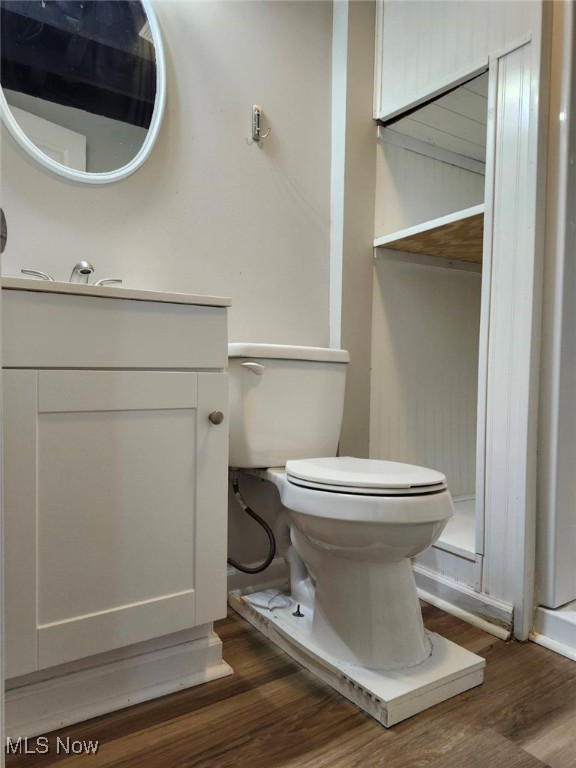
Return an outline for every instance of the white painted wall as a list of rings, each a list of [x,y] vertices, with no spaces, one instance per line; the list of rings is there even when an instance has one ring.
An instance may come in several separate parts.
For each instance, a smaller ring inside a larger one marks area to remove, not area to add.
[[[40,269],[66,281],[75,262],[84,258],[96,265],[96,277],[122,277],[128,286],[231,296],[230,339],[320,345],[328,343],[328,320],[332,5],[326,2],[186,2],[157,0],[155,6],[166,50],[168,91],[165,119],[151,158],[132,177],[112,186],[78,186],[41,170],[2,132],[3,204],[11,234],[3,263],[4,274],[17,274],[22,267]],[[259,103],[273,132],[261,149],[249,143],[252,103]]]
[[[3,257],[2,273],[15,275],[24,267],[45,271],[67,281],[74,263],[85,258],[96,266],[96,278],[120,277],[131,287],[232,296],[233,304],[229,314],[229,340],[327,345],[329,340],[329,254],[332,4],[328,2],[204,2],[156,0],[155,6],[167,56],[167,105],[160,136],[149,159],[136,174],[113,186],[79,186],[47,173],[26,156],[2,130],[2,202],[10,230],[9,245]],[[240,559],[257,560],[263,544],[235,508],[231,512],[231,552]],[[259,103],[272,132],[261,148],[248,144],[252,104]]]

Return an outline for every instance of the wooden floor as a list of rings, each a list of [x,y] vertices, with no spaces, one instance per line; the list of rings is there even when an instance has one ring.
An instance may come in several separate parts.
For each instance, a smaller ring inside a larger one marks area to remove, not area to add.
[[[432,607],[423,606],[426,626],[487,659],[485,683],[387,730],[306,671],[234,613],[216,626],[223,640],[225,659],[235,668],[235,675],[62,730],[51,737],[101,741],[97,755],[58,756],[54,753],[11,756],[6,760],[8,768],[57,766],[93,768],[115,766],[126,768],[413,768],[573,768],[576,764],[576,663],[532,643],[503,642]]]

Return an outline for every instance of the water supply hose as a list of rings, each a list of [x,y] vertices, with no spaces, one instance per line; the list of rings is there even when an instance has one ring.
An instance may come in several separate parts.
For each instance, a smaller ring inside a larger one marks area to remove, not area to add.
[[[268,568],[274,559],[276,552],[276,543],[273,531],[265,521],[246,504],[240,492],[239,487],[238,476],[236,472],[231,472],[232,482],[232,486],[235,498],[243,510],[257,522],[265,531],[269,540],[269,553],[265,560],[261,565],[253,567],[246,566],[238,562],[232,558],[228,558],[227,563],[244,573],[251,574],[256,574],[261,572]]]

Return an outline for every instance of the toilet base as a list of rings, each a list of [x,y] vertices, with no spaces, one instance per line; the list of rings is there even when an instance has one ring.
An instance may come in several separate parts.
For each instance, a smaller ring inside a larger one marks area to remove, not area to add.
[[[482,683],[484,674],[485,660],[434,633],[427,633],[432,646],[432,653],[421,663],[413,667],[394,670],[372,670],[337,660],[315,643],[311,636],[312,612],[303,606],[300,612],[305,616],[295,617],[296,606],[289,596],[283,595],[276,590],[244,595],[239,591],[229,593],[229,605],[289,655],[383,725],[389,727],[430,707]]]

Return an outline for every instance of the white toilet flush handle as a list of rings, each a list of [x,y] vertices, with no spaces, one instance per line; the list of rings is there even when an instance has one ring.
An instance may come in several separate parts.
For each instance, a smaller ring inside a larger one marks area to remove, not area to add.
[[[243,362],[240,366],[247,368],[255,374],[259,376],[263,375],[266,369],[264,365],[254,362]]]

